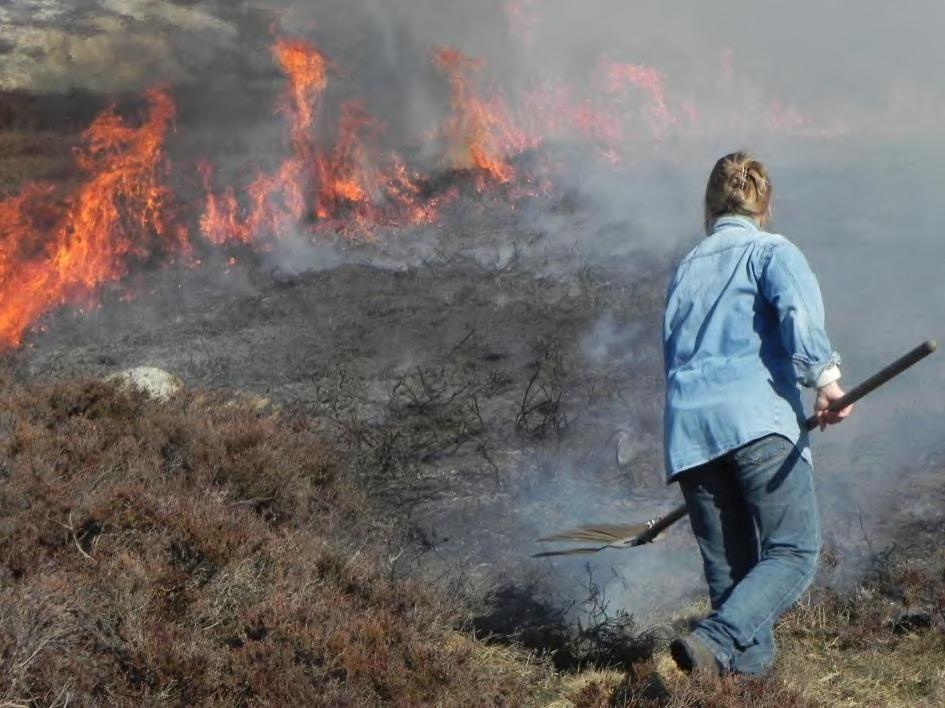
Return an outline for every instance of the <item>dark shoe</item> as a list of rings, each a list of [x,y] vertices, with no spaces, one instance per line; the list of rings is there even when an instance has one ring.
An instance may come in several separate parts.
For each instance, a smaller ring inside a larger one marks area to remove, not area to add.
[[[671,655],[677,665],[682,671],[689,673],[721,675],[721,667],[714,654],[693,634],[675,639],[670,646]]]

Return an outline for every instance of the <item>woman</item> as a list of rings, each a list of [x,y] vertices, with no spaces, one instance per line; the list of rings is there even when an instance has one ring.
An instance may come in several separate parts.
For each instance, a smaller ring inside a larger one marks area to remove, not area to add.
[[[833,352],[824,329],[824,311],[818,283],[801,252],[787,238],[764,231],[771,212],[772,188],[764,165],[741,151],[719,159],[710,176],[705,195],[705,225],[708,236],[682,260],[669,286],[664,322],[664,347],[666,378],[665,445],[667,478],[680,483],[704,563],[713,611],[687,635],[672,642],[671,655],[684,671],[760,675],[774,660],[773,624],[812,582],[820,549],[820,533],[804,410],[798,385],[817,389],[815,408],[822,428],[843,421],[853,408],[831,413],[826,408],[842,396],[838,355]]]

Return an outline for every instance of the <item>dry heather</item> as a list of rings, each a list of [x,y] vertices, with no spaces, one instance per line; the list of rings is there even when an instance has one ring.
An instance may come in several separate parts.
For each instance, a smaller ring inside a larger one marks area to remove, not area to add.
[[[359,554],[335,542],[338,529],[363,509],[357,493],[344,485],[341,463],[308,421],[202,395],[186,394],[163,406],[97,382],[68,382],[23,389],[7,386],[0,396],[0,666],[0,703],[47,705],[142,702],[311,704],[521,704],[530,680],[526,669],[483,659],[483,648],[450,630],[442,605],[426,589],[390,580],[368,552]]]

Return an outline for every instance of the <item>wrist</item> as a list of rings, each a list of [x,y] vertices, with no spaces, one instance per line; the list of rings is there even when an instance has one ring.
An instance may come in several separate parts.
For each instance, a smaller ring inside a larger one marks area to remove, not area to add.
[[[835,363],[832,363],[824,368],[818,377],[815,383],[815,387],[820,391],[831,387],[836,386],[841,377],[841,372],[839,368]]]

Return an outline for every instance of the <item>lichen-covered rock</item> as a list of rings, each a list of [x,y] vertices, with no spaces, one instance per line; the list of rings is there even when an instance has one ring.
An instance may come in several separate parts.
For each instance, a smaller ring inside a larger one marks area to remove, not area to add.
[[[110,382],[115,381],[127,386],[133,387],[143,391],[156,400],[165,401],[183,388],[184,384],[182,380],[176,376],[159,368],[146,366],[129,369],[109,376],[105,380]]]
[[[196,3],[184,3],[171,0],[115,0],[79,3],[62,0],[18,0],[14,3],[0,3],[0,44],[3,48],[3,60],[0,64],[0,89],[59,92],[76,88],[105,93],[140,90],[158,82],[177,84],[193,80],[195,69],[208,66],[222,54],[236,51],[237,27]]]

